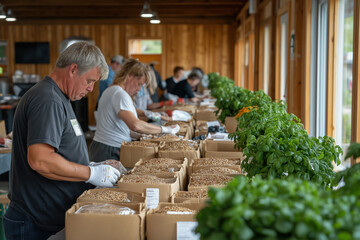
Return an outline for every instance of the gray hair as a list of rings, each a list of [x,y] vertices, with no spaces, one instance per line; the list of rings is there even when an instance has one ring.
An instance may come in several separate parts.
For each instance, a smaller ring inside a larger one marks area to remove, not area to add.
[[[64,68],[74,63],[78,65],[79,74],[81,75],[94,68],[98,67],[100,71],[100,80],[107,79],[109,70],[105,59],[101,51],[98,47],[91,43],[83,41],[81,41],[72,44],[63,51],[60,55],[56,62],[56,67],[60,68]]]

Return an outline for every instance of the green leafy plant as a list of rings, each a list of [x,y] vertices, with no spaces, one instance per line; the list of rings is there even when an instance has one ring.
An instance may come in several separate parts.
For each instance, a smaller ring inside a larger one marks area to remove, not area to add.
[[[309,136],[300,121],[295,115],[287,113],[285,102],[270,102],[267,100],[258,99],[256,107],[245,113],[238,119],[238,128],[236,132],[230,135],[234,139],[236,147],[242,150],[246,157],[242,163],[242,167],[249,178],[259,174],[263,177],[268,177],[285,178],[289,176],[295,176],[302,179],[321,183],[324,187],[329,187],[331,182],[335,175],[333,168],[332,161],[339,165],[342,151],[340,147],[335,145],[334,139],[326,136],[317,138]]]
[[[250,91],[239,87],[226,87],[221,89],[221,93],[218,97],[216,102],[215,105],[218,109],[216,112],[220,121],[225,124],[225,118],[228,117],[234,117],[239,111],[241,109],[244,107],[251,93]]]
[[[336,207],[333,200],[330,196],[330,190],[321,188],[316,184],[302,180],[290,178],[285,180],[275,179],[263,179],[258,176],[252,179],[241,176],[236,178],[221,189],[214,188],[210,188],[208,195],[210,199],[207,204],[197,215],[198,226],[195,231],[200,233],[201,239],[213,240],[226,239],[328,239],[337,239],[337,233],[333,227],[335,214],[332,210]]]

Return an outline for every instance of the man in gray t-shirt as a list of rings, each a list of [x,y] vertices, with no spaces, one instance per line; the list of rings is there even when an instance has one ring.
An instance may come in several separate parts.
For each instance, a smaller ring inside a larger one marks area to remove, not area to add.
[[[61,53],[56,63],[56,67],[51,74],[28,91],[22,98],[17,107],[14,119],[12,162],[10,176],[10,187],[9,196],[11,203],[3,219],[7,239],[46,239],[64,227],[65,212],[75,202],[77,197],[85,190],[89,188],[89,183],[98,186],[112,186],[120,175],[118,170],[108,165],[89,166],[89,161],[86,143],[82,130],[75,117],[70,101],[78,100],[93,90],[94,83],[98,80],[106,78],[108,71],[107,64],[100,50],[92,44],[85,42],[79,42],[72,45]]]

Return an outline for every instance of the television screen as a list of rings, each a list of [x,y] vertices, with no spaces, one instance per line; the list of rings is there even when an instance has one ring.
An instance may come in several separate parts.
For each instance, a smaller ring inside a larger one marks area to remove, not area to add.
[[[15,42],[15,63],[18,64],[29,64],[46,63],[50,63],[50,57],[49,42]]]

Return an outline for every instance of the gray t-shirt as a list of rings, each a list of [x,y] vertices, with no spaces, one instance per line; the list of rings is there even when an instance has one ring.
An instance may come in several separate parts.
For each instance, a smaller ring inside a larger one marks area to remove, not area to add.
[[[50,77],[47,77],[30,89],[21,99],[17,107],[14,118],[13,133],[13,143],[10,188],[9,196],[11,200],[11,204],[20,211],[30,216],[41,229],[51,231],[56,231],[60,230],[64,227],[65,213],[76,201],[77,197],[85,190],[89,188],[89,184],[81,182],[56,181],[44,177],[30,167],[27,158],[27,151],[28,147],[34,144],[45,143],[55,148],[55,151],[69,161],[84,165],[88,165],[89,161],[86,142],[83,134],[80,128],[74,129],[73,124],[76,118],[69,99],[64,94]]]
[[[119,148],[124,141],[130,142],[131,140],[129,127],[126,124],[118,115],[119,111],[123,110],[132,112],[137,119],[136,107],[135,109],[134,103],[130,95],[123,89],[118,85],[113,85],[105,90],[99,102],[98,111],[96,130],[94,138],[95,141],[105,144],[109,146],[115,147]]]

